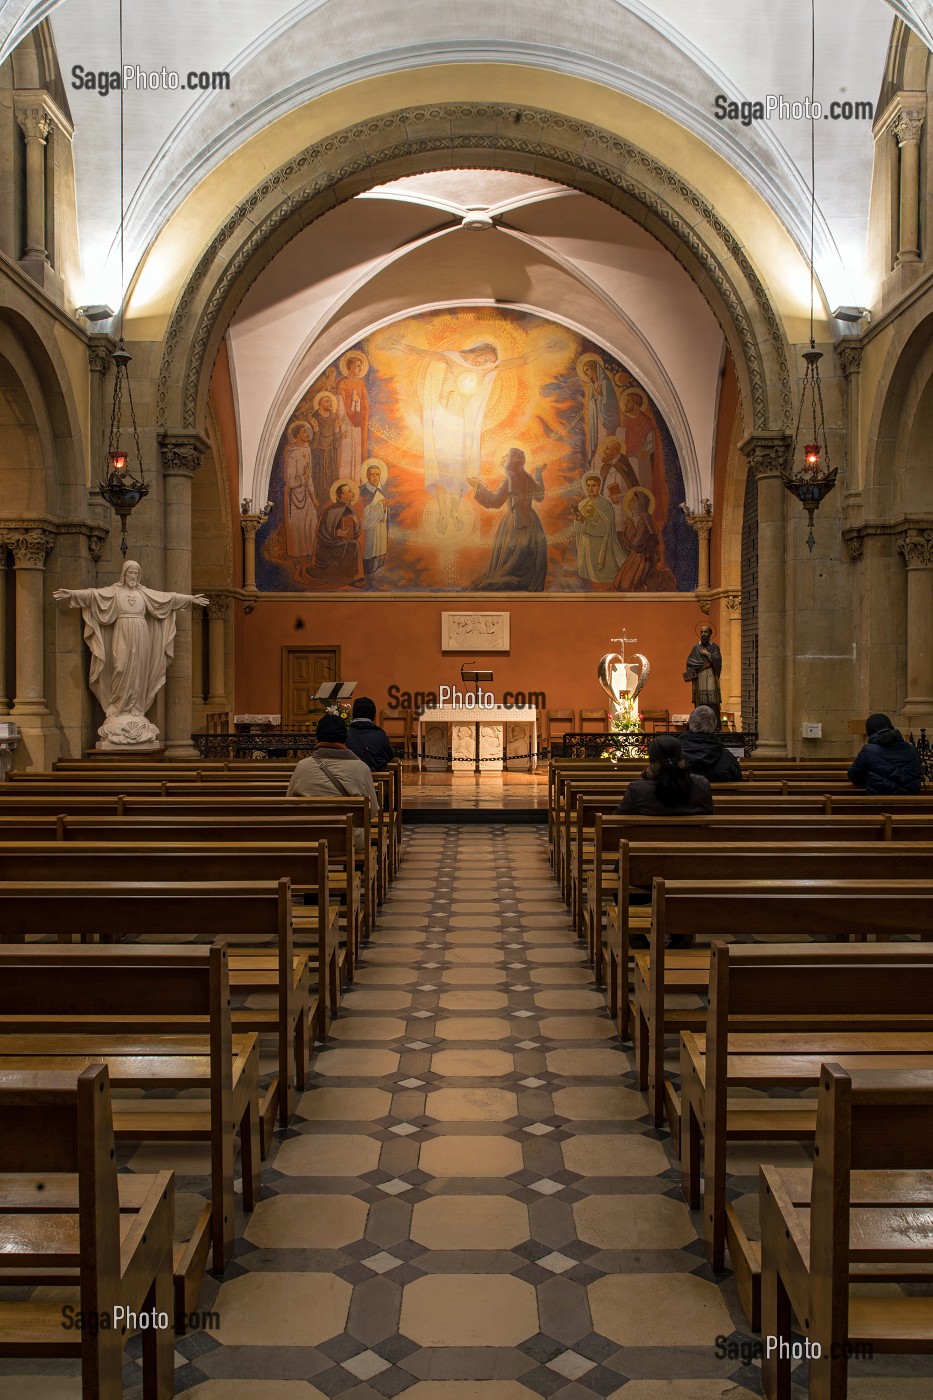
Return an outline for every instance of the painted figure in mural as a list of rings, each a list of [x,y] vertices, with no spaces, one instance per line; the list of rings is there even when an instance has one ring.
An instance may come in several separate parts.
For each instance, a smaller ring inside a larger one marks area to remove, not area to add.
[[[141,566],[134,560],[125,561],[118,583],[103,588],[59,589],[52,594],[56,600],[68,600],[70,606],[83,610],[84,638],[91,652],[89,684],[105,713],[105,721],[98,732],[105,747],[151,744],[158,739],[158,729],[144,718],[165,681],[167,669],[173,658],[177,611],[209,604],[206,596],[159,592],[140,586]]]
[[[385,343],[386,347],[422,358],[429,363],[422,390],[422,421],[425,486],[434,490],[438,505],[437,533],[446,534],[451,523],[458,532],[464,529],[460,508],[469,477],[481,468],[482,436],[486,408],[499,372],[525,367],[540,356],[562,346],[562,342],[553,338],[527,353],[500,359],[498,348],[489,341],[480,341],[461,351],[430,350],[393,337]]]
[[[365,481],[360,491],[361,520],[363,532],[363,567],[367,579],[384,566],[388,545],[388,497],[385,485],[387,470],[384,462],[376,458],[369,458],[361,464],[365,475]]]
[[[620,426],[619,405],[614,386],[600,356],[590,353],[581,356],[576,366],[584,389],[584,409],[586,426],[587,464],[592,467],[596,466],[599,452],[605,439],[617,436]]]
[[[722,656],[720,648],[712,640],[713,630],[708,624],[700,629],[698,644],[692,648],[687,658],[684,676],[692,685],[692,700],[694,708],[703,705],[710,707],[714,712],[719,723],[721,700],[720,677],[722,669]]]
[[[360,351],[352,350],[340,359],[341,378],[337,381],[337,394],[342,408],[338,460],[339,475],[360,482],[362,477],[361,466],[368,454],[369,416],[369,400],[365,377],[369,370],[369,361]]]
[[[623,528],[622,543],[629,555],[616,577],[615,586],[618,591],[666,591],[676,588],[676,583],[668,570],[660,566],[660,537],[653,515],[655,504],[653,494],[644,487],[638,486],[631,489],[624,498],[623,506],[627,519]]]
[[[331,588],[344,584],[359,585],[363,582],[362,551],[360,541],[361,523],[353,507],[358,497],[358,489],[352,481],[339,480],[332,486],[330,494],[331,502],[321,513],[316,537],[310,577],[313,581],[323,580]]]
[[[285,491],[284,496],[284,515],[286,550],[291,557],[311,558],[318,522],[317,504],[312,485],[312,429],[306,420],[298,420],[290,425],[284,456],[283,470]]]
[[[601,495],[601,478],[595,471],[584,477],[584,495],[580,503],[573,506],[577,556],[577,572],[579,577],[595,583],[612,583],[625,562],[626,556],[617,536],[615,516],[611,501]]]
[[[544,465],[537,467],[533,476],[525,469],[525,453],[513,446],[503,459],[504,478],[494,490],[473,475],[468,480],[478,504],[487,509],[498,509],[507,504],[508,508],[497,528],[488,570],[468,587],[471,591],[543,591],[547,573],[547,538],[533,503],[543,501],[545,494],[543,479]]]
[[[319,503],[327,500],[332,487],[339,477],[339,452],[342,422],[342,402],[336,394],[324,390],[316,394],[313,403],[314,412],[310,421],[313,431],[312,456],[312,473],[314,494]]]

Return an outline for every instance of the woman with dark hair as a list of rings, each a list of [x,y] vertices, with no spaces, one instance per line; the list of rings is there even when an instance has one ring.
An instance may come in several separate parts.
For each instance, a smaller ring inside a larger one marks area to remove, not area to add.
[[[655,816],[682,816],[712,813],[714,809],[712,789],[707,779],[690,771],[684,758],[681,742],[674,734],[660,734],[652,739],[649,749],[649,763],[641,779],[630,783],[616,811],[620,814]],[[678,948],[690,946],[693,940],[690,934],[682,934],[667,938],[666,946]],[[645,889],[630,891],[630,902],[635,905],[651,903],[651,892]],[[633,947],[647,947],[647,939],[642,934],[633,934],[630,941]]]
[[[641,779],[630,783],[616,811],[620,814],[657,816],[680,815],[696,815],[714,812],[712,788],[706,778],[690,772],[684,757],[681,742],[675,735],[661,734],[652,739],[649,749],[649,763]]]

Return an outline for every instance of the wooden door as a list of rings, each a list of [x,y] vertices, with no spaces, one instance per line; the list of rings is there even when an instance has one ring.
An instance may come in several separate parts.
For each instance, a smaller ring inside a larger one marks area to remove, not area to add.
[[[340,679],[340,647],[291,647],[282,647],[282,724],[287,731],[314,723],[323,712],[325,707],[311,698],[325,681]]]

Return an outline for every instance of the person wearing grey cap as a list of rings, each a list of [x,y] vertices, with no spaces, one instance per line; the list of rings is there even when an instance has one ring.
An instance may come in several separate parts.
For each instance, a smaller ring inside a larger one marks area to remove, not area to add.
[[[347,747],[347,724],[338,714],[325,713],[318,722],[316,728],[317,745],[310,755],[298,763],[292,775],[286,796],[330,797],[339,796],[349,797],[361,796],[369,798],[371,814],[378,808],[378,800],[370,768]],[[362,844],[363,834],[360,830],[357,834],[358,843]]]

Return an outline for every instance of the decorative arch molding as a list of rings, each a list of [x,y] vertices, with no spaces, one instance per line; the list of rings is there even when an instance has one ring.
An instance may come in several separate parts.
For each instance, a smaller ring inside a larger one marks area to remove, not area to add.
[[[894,341],[888,349],[875,398],[867,439],[863,493],[866,498],[867,513],[872,517],[892,519],[900,507],[898,493],[899,473],[903,467],[917,402],[933,371],[933,314],[926,301],[906,311],[898,326]]]
[[[626,140],[604,129],[542,110],[491,103],[456,103],[398,110],[341,131],[306,148],[274,171],[235,209],[200,257],[176,304],[165,338],[157,392],[158,425],[197,430],[205,421],[210,373],[223,336],[245,292],[277,253],[312,220],[369,187],[403,175],[445,168],[491,168],[531,173],[592,195],[634,219],[677,259],[699,287],[720,323],[737,368],[745,422],[754,430],[786,430],[793,422],[794,404],[785,334],[767,291],[742,246],[706,198],[674,170]]]

